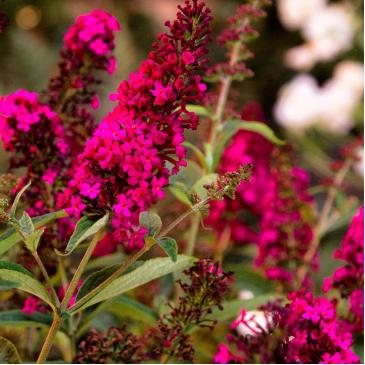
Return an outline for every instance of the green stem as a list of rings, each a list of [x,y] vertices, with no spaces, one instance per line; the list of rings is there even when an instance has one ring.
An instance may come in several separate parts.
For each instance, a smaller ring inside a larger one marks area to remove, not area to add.
[[[322,211],[317,224],[314,230],[314,235],[307,252],[304,256],[303,261],[303,265],[298,269],[297,278],[299,285],[301,285],[306,276],[314,258],[318,250],[320,244],[321,238],[325,230],[336,196],[338,188],[342,183],[351,167],[353,162],[351,159],[347,159],[341,169],[339,170],[334,179],[333,184],[329,190],[325,201],[323,206]]]
[[[58,313],[54,312],[53,317],[53,321],[46,338],[41,350],[41,351],[37,360],[37,364],[41,364],[45,363],[46,360],[50,351],[55,337],[60,326],[62,322],[62,320]]]
[[[86,303],[111,283],[118,277],[122,274],[134,263],[143,255],[151,249],[155,244],[156,240],[148,240],[140,251],[137,252],[124,261],[122,264],[113,274],[83,297],[78,301],[75,304],[70,310],[70,314],[74,314]],[[181,215],[164,229],[156,238],[157,239],[165,236],[174,228],[181,222],[191,214],[198,211],[212,199],[208,197],[202,201],[194,205],[192,208]],[[216,193],[219,194],[225,187]]]
[[[77,286],[83,272],[93,252],[95,247],[102,237],[103,235],[103,230],[96,232],[91,242],[88,246],[86,251],[72,279],[63,299],[60,307],[61,313],[67,309],[72,296]]]
[[[225,76],[222,80],[221,87],[217,104],[216,112],[212,119],[212,124],[209,138],[208,143],[214,148],[216,141],[219,128],[222,122],[223,117],[225,108],[229,93],[230,88],[232,81],[232,76]],[[240,42],[236,42],[233,47],[231,53],[229,64],[231,66],[235,65],[239,59],[239,55],[241,46]]]
[[[134,263],[154,245],[154,242],[150,244],[146,243],[142,249],[126,259],[120,267],[110,276],[103,282],[96,287],[78,301],[75,304],[71,309],[70,313],[73,314],[81,307],[91,299],[103,289],[106,287],[118,277],[122,274]]]
[[[186,254],[190,256],[194,254],[195,246],[199,230],[200,224],[200,220],[201,218],[199,213],[195,213],[191,218],[191,224],[190,228],[189,237],[187,245]]]
[[[59,299],[53,285],[52,284],[51,280],[43,263],[36,250],[32,254],[36,262],[40,269],[48,287],[51,292],[55,302],[56,306],[59,306],[60,304]]]

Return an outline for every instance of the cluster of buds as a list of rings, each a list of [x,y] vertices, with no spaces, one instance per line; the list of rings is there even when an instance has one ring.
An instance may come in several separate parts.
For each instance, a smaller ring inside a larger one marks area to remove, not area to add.
[[[221,302],[223,297],[227,293],[232,282],[232,273],[223,271],[218,264],[208,260],[199,260],[194,266],[183,272],[188,279],[183,281],[179,280],[178,282],[183,293],[176,306],[170,305],[171,311],[160,320],[157,327],[150,330],[147,336],[148,358],[169,359],[176,359],[184,361],[193,361],[194,355],[194,350],[192,346],[190,336],[186,334],[187,328],[196,327],[213,329],[215,322],[208,317],[212,312],[213,306],[223,310]]]
[[[96,330],[91,330],[86,339],[80,342],[77,354],[74,359],[74,363],[86,364],[91,363],[97,364],[108,363],[140,363],[142,360],[140,353],[141,349],[137,338],[135,335],[126,332],[124,327],[121,328],[111,327],[106,331],[99,334]]]
[[[214,82],[218,81],[227,76],[231,77],[232,80],[242,81],[245,78],[253,76],[253,71],[247,67],[245,61],[253,56],[253,53],[247,48],[246,43],[258,37],[258,32],[253,28],[252,23],[265,16],[267,14],[261,9],[271,2],[267,0],[254,0],[247,4],[243,4],[237,8],[236,14],[228,19],[228,27],[217,37],[217,42],[223,46],[228,50],[228,55],[229,61],[216,64],[207,71],[207,80]]]
[[[207,191],[207,196],[212,200],[223,200],[226,195],[229,198],[234,200],[236,197],[236,191],[238,187],[242,181],[249,181],[251,174],[253,165],[250,163],[244,165],[240,165],[236,171],[232,172],[228,172],[224,174],[219,176],[213,183],[204,185],[204,187]]]
[[[218,264],[208,260],[199,260],[190,269],[183,271],[188,280],[179,280],[178,282],[183,293],[179,298],[176,306],[169,304],[171,311],[160,319],[156,327],[152,327],[143,335],[138,337],[125,331],[124,327],[118,329],[113,327],[103,333],[92,331],[86,339],[80,342],[77,355],[74,360],[75,363],[124,363],[159,362],[167,363],[170,359],[193,362],[194,356],[194,351],[188,329],[194,327],[214,329],[215,321],[208,318],[214,307],[223,308],[221,303],[232,282],[232,273],[223,271]]]

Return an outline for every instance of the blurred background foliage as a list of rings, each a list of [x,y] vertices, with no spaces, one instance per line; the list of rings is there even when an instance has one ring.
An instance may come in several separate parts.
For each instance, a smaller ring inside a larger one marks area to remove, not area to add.
[[[0,95],[5,95],[22,88],[34,91],[39,91],[45,88],[49,79],[56,71],[65,32],[77,16],[95,8],[100,8],[114,14],[121,23],[122,32],[118,33],[116,43],[117,71],[112,77],[104,76],[104,81],[100,87],[101,108],[97,111],[99,121],[113,106],[108,100],[108,95],[116,89],[122,79],[127,78],[129,73],[137,69],[137,65],[145,58],[157,33],[163,31],[165,20],[174,18],[179,0],[13,0],[0,1],[0,10],[6,13],[10,20],[10,24],[0,36]],[[333,176],[333,172],[329,166],[330,162],[339,158],[339,149],[355,137],[363,137],[362,118],[362,106],[354,117],[357,121],[349,133],[338,134],[324,133],[315,129],[297,135],[279,126],[274,120],[273,111],[278,95],[279,89],[299,73],[288,66],[284,60],[287,50],[304,42],[300,30],[290,31],[283,26],[278,14],[278,1],[268,8],[268,16],[259,25],[260,36],[250,47],[256,56],[247,62],[255,73],[254,77],[236,85],[232,94],[235,99],[235,106],[239,111],[246,101],[253,100],[258,101],[263,107],[268,123],[275,129],[279,136],[287,138],[297,151],[298,164],[309,169],[313,178],[314,191],[321,180]],[[352,0],[350,4],[356,17],[357,29],[350,48],[327,62],[318,62],[310,71],[320,85],[332,76],[336,64],[343,60],[362,62],[363,57],[362,10],[363,5],[361,0]],[[244,2],[237,0],[207,0],[208,5],[212,8],[214,17],[214,37],[224,28],[226,19],[235,13],[236,6]],[[358,199],[362,199],[362,180],[361,175],[353,173],[347,181],[347,190]],[[223,49],[213,42],[210,47],[212,63],[222,60],[224,56]],[[7,166],[7,155],[0,151],[0,172],[6,171]],[[331,256],[331,246],[327,254]],[[331,4],[340,2],[331,0]],[[344,227],[338,227],[341,233]],[[345,199],[346,204],[352,199]],[[344,224],[350,218],[346,217]],[[320,194],[318,200],[322,199]]]
[[[103,9],[113,14],[121,23],[122,31],[116,35],[116,45],[117,71],[112,77],[103,75],[104,80],[100,87],[101,106],[97,112],[98,120],[114,106],[108,99],[108,95],[115,91],[121,80],[127,78],[129,73],[137,69],[138,65],[146,56],[156,35],[164,29],[164,21],[175,17],[178,0],[0,0],[0,10],[6,13],[11,23],[0,37],[0,95],[5,95],[22,88],[33,91],[40,91],[46,88],[49,79],[57,70],[57,64],[63,41],[63,36],[76,17],[95,8]],[[241,110],[245,102],[255,100],[262,105],[268,122],[280,137],[288,139],[297,152],[298,165],[309,169],[313,180],[313,192],[321,190],[319,184],[323,179],[332,177],[334,173],[330,168],[330,163],[339,158],[340,148],[355,138],[363,138],[363,109],[361,104],[356,112],[354,125],[348,133],[333,134],[313,129],[299,135],[291,132],[276,123],[273,111],[281,87],[295,77],[298,72],[287,66],[284,60],[287,50],[304,42],[300,31],[288,31],[282,24],[278,16],[277,1],[268,10],[268,17],[259,24],[260,37],[249,46],[256,56],[247,63],[255,73],[254,77],[236,85],[233,94],[237,110]],[[361,174],[353,172],[346,181],[346,191],[348,195],[339,194],[336,204],[343,210],[343,224],[333,228],[327,235],[321,247],[321,274],[316,277],[318,289],[323,278],[333,272],[336,264],[332,258],[333,250],[339,245],[352,214],[363,197],[363,182]],[[226,262],[227,268],[234,269],[236,276],[236,290],[248,290],[258,295],[271,291],[270,283],[243,263],[250,263],[255,254],[250,247],[234,247]],[[362,24],[363,4],[362,0],[352,0],[351,5],[356,15],[357,29],[351,47],[328,62],[318,62],[310,71],[321,86],[332,77],[335,66],[342,60],[363,61],[363,43]],[[244,2],[237,0],[206,0],[213,11],[214,19],[214,37],[224,28],[226,19],[235,13],[236,6]],[[173,215],[174,211],[180,209],[172,196],[168,196],[164,202],[160,203],[167,215]],[[224,58],[223,50],[213,42],[210,47],[212,64]],[[97,317],[92,324],[100,330],[110,325],[108,318],[104,315],[101,319]],[[0,150],[0,172],[5,172],[7,168],[7,155]],[[316,201],[320,207],[324,195],[319,194]],[[219,338],[219,327],[214,334]],[[207,360],[203,352],[200,358]]]
[[[137,69],[138,65],[146,56],[157,33],[163,31],[165,21],[174,18],[179,0],[10,0],[0,1],[0,10],[6,13],[10,20],[10,24],[0,36],[0,95],[5,95],[22,88],[34,91],[40,91],[45,88],[49,79],[57,70],[57,64],[63,41],[63,36],[76,17],[95,8],[103,9],[113,14],[121,23],[122,31],[116,35],[117,72],[111,77],[103,75],[104,80],[100,87],[101,106],[97,111],[97,120],[114,106],[108,99],[108,95],[115,91],[121,80],[127,78],[129,73]],[[247,62],[254,72],[256,76],[241,83],[236,83],[232,95],[235,100],[235,109],[240,110],[245,102],[252,100],[259,102],[262,106],[269,124],[280,136],[288,139],[297,152],[298,165],[308,168],[313,178],[313,191],[319,188],[317,184],[325,178],[333,176],[333,172],[329,166],[330,162],[338,158],[340,148],[354,138],[363,136],[362,117],[362,109],[354,116],[357,124],[348,133],[336,135],[321,132],[314,129],[298,135],[291,132],[275,122],[273,112],[280,88],[299,73],[288,66],[284,60],[286,51],[304,42],[299,30],[289,31],[283,26],[278,14],[279,2],[274,1],[272,6],[268,7],[268,16],[259,25],[260,37],[249,46],[256,56]],[[336,64],[344,60],[363,62],[363,35],[361,31],[357,31],[348,50],[341,53],[328,62],[319,62],[309,71],[321,85],[332,76]],[[207,0],[208,5],[212,8],[214,17],[214,38],[225,26],[226,19],[235,13],[236,6],[244,2],[237,0]],[[333,247],[339,244],[338,239],[342,235],[353,210],[349,209],[350,214],[344,214],[343,226],[337,227],[333,238],[330,234],[327,241],[331,243],[323,245],[325,260],[319,280],[334,269],[331,258]],[[355,173],[349,176],[346,187],[353,197],[342,203],[354,207],[362,197],[362,177]],[[357,29],[362,29],[362,0],[353,0],[350,4],[356,17]],[[210,47],[212,63],[220,61],[224,58],[223,49],[213,42]],[[0,171],[4,172],[7,167],[7,155],[0,151]],[[247,255],[234,251],[235,261],[242,262]],[[162,203],[163,207],[171,206],[172,199],[171,195]],[[196,143],[199,137],[190,135]],[[324,196],[318,195],[319,204]]]

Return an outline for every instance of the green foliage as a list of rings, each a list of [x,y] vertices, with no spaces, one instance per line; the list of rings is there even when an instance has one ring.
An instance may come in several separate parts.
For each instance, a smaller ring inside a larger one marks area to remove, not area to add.
[[[106,312],[111,314],[120,320],[130,320],[150,326],[155,324],[159,318],[156,312],[151,308],[141,303],[130,297],[123,295],[121,295],[112,300],[108,301],[102,303],[86,317],[76,336],[79,337],[83,335],[95,322],[95,318],[101,318],[103,321]]]
[[[3,364],[18,364],[22,363],[20,356],[16,348],[12,342],[3,337],[0,337],[0,363]]]
[[[86,240],[95,234],[107,225],[109,218],[109,214],[106,214],[101,218],[95,221],[89,217],[83,216],[77,223],[74,231],[67,244],[66,248],[65,253],[60,255],[69,256],[78,246],[82,242]]]
[[[201,150],[197,147],[191,143],[187,141],[185,141],[184,143],[183,141],[183,146],[191,150],[192,151],[199,162],[202,168],[206,171],[208,171],[208,167],[206,163],[205,157]]]
[[[106,300],[110,299],[130,290],[140,286],[160,277],[170,273],[184,269],[192,265],[195,259],[195,258],[189,256],[179,255],[176,262],[172,262],[169,258],[155,258],[144,262],[144,264],[130,273],[125,274],[115,280],[82,306],[74,311],[71,308],[70,313],[74,314],[90,306]]]
[[[120,266],[120,264],[115,264],[104,268],[89,275],[78,291],[76,300],[78,300],[85,296],[88,293],[95,288],[116,271]],[[125,273],[128,273],[134,270],[139,266],[143,265],[143,261],[137,261],[128,268]]]
[[[191,105],[187,105],[186,109],[190,112],[193,112],[199,116],[210,117],[211,115],[211,114],[208,109],[200,105],[195,105],[189,104]]]
[[[22,240],[21,236],[14,228],[10,228],[0,235],[0,255],[4,254],[9,250],[16,244]],[[45,225],[54,220],[57,219],[63,218],[68,216],[64,210],[54,212],[32,218],[32,221],[35,229]]]
[[[139,223],[140,225],[148,230],[148,235],[150,236],[154,236],[160,232],[162,226],[162,222],[160,217],[156,213],[148,212],[142,212],[139,217]]]
[[[163,250],[171,259],[174,263],[175,262],[177,261],[177,257],[178,249],[177,243],[175,239],[171,237],[163,237],[157,240],[158,245],[163,249]]]
[[[17,222],[17,226],[24,237],[26,237],[30,235],[34,232],[34,225],[31,218],[27,212],[23,212],[22,216],[21,217]]]
[[[205,175],[198,180],[194,185],[191,190],[194,191],[202,201],[204,199],[207,197],[207,191],[204,186],[212,183],[217,180],[218,176],[219,175],[215,173],[212,173]]]
[[[37,229],[28,236],[25,239],[25,244],[28,249],[32,252],[35,252],[37,249],[41,237],[44,232],[44,230],[42,229]]]
[[[7,261],[1,260],[0,263],[0,281],[12,282],[17,289],[27,292],[38,297],[48,304],[54,309],[54,304],[48,292],[44,286],[37,280],[32,276],[33,275],[21,266]]]
[[[189,207],[193,206],[192,205],[190,197],[194,184],[202,178],[204,174],[204,172],[200,166],[196,162],[192,160],[188,160],[188,166],[181,168],[178,174],[171,176],[169,189],[174,196],[180,201]]]
[[[22,327],[26,328],[33,327],[42,327],[51,325],[52,321],[52,317],[50,313],[45,313],[35,312],[31,314],[26,314],[19,310],[10,310],[8,311],[0,312],[0,327],[3,326]]]

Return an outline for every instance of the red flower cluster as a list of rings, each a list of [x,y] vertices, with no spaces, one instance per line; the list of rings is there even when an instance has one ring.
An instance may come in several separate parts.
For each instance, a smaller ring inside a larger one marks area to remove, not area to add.
[[[114,47],[114,31],[119,30],[119,26],[115,18],[99,9],[80,16],[65,36],[65,48],[61,53],[62,61],[59,66],[59,75],[51,79],[49,86],[47,102],[42,102],[38,93],[21,90],[7,96],[0,98],[0,137],[6,150],[12,153],[10,160],[10,169],[25,167],[26,171],[22,181],[32,180],[32,185],[25,195],[29,208],[28,212],[32,215],[38,215],[48,212],[50,208],[54,208],[56,194],[63,185],[71,166],[71,158],[89,136],[94,125],[94,119],[85,106],[93,103],[95,92],[90,86],[96,82],[92,72],[99,70],[107,70],[112,62],[112,51]],[[93,41],[98,41],[91,49],[85,49]],[[104,42],[105,48],[99,50],[100,42]]]
[[[88,107],[95,109],[99,107],[99,100],[95,92],[94,86],[101,82],[95,78],[96,71],[106,71],[111,74],[115,71],[116,62],[113,53],[115,45],[114,34],[120,30],[119,22],[111,15],[101,10],[95,9],[88,13],[79,16],[64,36],[64,48],[61,52],[58,75],[51,79],[47,92],[48,102],[52,108],[63,116],[65,128],[70,146],[74,155],[80,153],[85,141],[89,138],[95,127],[95,120]]]
[[[4,149],[12,153],[10,160],[10,169],[25,167],[27,168],[23,179],[25,182],[32,180],[33,184],[27,192],[28,202],[31,207],[29,214],[41,214],[48,210],[46,205],[49,200],[48,191],[65,167],[65,157],[68,152],[68,146],[65,140],[65,134],[61,120],[53,110],[47,105],[40,102],[38,93],[19,90],[18,91],[0,99],[0,137],[3,143]]]
[[[214,359],[216,363],[281,363],[292,364],[299,363],[303,364],[328,363],[359,363],[359,359],[351,349],[352,341],[352,334],[343,328],[343,324],[337,317],[335,304],[322,297],[314,298],[310,292],[298,291],[288,295],[289,303],[284,306],[278,302],[265,305],[258,311],[252,313],[244,311],[232,325],[232,328],[236,329],[237,333],[227,335],[229,346],[225,344],[220,344]]]
[[[118,242],[124,242],[127,248],[132,249],[140,247],[143,243],[143,231],[138,225],[139,215],[164,195],[163,188],[167,183],[170,175],[177,172],[180,166],[185,166],[185,150],[182,146],[185,129],[196,128],[198,121],[196,114],[186,111],[186,103],[201,101],[206,88],[197,72],[203,68],[207,61],[205,57],[207,50],[205,46],[209,39],[211,17],[203,2],[192,0],[186,2],[184,7],[179,7],[177,18],[173,23],[166,23],[171,32],[158,35],[158,41],[153,44],[153,50],[142,64],[137,72],[130,75],[130,79],[121,83],[116,94],[111,97],[119,103],[113,111],[104,118],[91,139],[87,141],[84,152],[78,157],[78,166],[71,181],[59,200],[61,206],[68,206],[70,213],[77,217],[82,213],[103,214],[107,211],[113,211],[112,225],[114,229],[113,239]]]
[[[350,226],[342,242],[341,248],[335,251],[334,258],[340,260],[345,261],[345,265],[337,269],[331,278],[325,279],[323,291],[327,292],[331,287],[339,290],[342,297],[349,299],[349,315],[347,319],[352,330],[362,333],[364,324],[364,209],[362,206],[359,211],[353,218]]]
[[[305,170],[291,165],[287,153],[276,148],[268,141],[256,133],[243,131],[239,131],[234,137],[222,156],[219,173],[224,173],[235,170],[240,164],[249,163],[253,164],[253,171],[249,182],[241,185],[237,191],[237,198],[233,200],[226,199],[222,201],[212,202],[209,216],[206,222],[220,233],[229,228],[232,241],[238,244],[257,244],[259,251],[255,264],[264,269],[268,279],[280,281],[288,290],[294,278],[295,271],[300,265],[313,235],[310,224],[306,220],[312,199],[308,192],[309,182],[309,176]],[[244,108],[241,114],[241,118],[247,121],[252,120],[263,121],[263,114],[259,105],[249,102]],[[293,270],[289,269],[289,264],[298,263]]]

